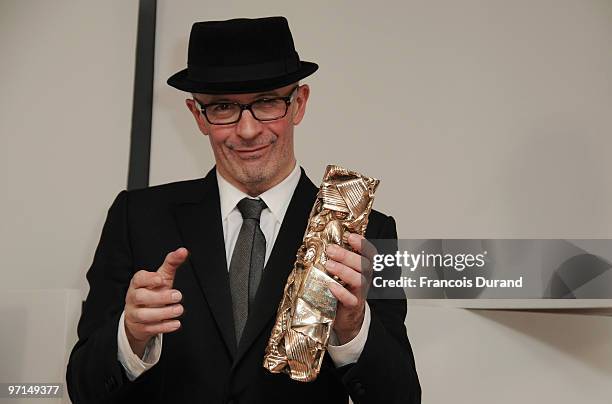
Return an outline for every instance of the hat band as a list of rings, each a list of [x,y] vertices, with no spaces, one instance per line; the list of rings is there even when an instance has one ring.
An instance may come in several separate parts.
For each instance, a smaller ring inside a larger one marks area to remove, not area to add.
[[[232,66],[197,66],[192,64],[188,64],[188,78],[192,80],[213,83],[247,81],[272,78],[295,72],[300,69],[300,61],[296,54],[295,56],[269,62],[256,64]]]

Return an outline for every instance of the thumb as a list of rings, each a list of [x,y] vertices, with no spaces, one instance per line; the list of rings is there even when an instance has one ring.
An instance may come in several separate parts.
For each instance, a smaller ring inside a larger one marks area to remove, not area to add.
[[[184,263],[188,256],[188,251],[185,247],[181,247],[176,250],[168,253],[163,263],[156,272],[162,276],[164,286],[172,287],[176,271],[180,265]]]

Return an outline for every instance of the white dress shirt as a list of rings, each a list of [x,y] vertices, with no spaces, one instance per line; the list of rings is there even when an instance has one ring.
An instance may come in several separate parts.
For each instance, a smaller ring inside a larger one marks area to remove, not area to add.
[[[292,196],[300,179],[301,171],[297,162],[291,173],[281,182],[263,193],[257,197],[263,200],[267,206],[261,213],[260,226],[266,240],[266,249],[265,260],[266,264],[270,255]],[[239,232],[242,225],[242,216],[236,205],[242,199],[249,196],[232,185],[217,172],[217,179],[219,191],[221,213],[228,269]],[[127,378],[132,381],[157,363],[161,355],[163,334],[156,335],[147,345],[142,358],[138,357],[131,349],[125,330],[123,313],[120,318],[118,330],[118,359],[126,371]],[[332,330],[328,351],[333,362],[338,367],[357,361],[366,343],[370,322],[370,309],[366,302],[364,320],[361,329],[355,338],[343,345],[337,345],[338,341],[336,336]]]

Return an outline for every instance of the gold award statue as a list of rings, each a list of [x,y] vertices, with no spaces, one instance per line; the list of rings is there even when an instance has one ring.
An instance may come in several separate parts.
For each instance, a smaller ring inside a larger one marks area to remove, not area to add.
[[[298,251],[294,267],[287,280],[281,302],[277,311],[277,317],[266,350],[263,366],[273,373],[286,373],[294,380],[306,382],[315,380],[320,370],[335,317],[337,301],[328,288],[328,282],[339,282],[326,273],[325,264],[327,259],[326,250],[328,245],[335,244],[351,250],[347,240],[349,232],[364,235],[379,180],[333,165],[328,165],[314,205],[311,211],[303,242]]]

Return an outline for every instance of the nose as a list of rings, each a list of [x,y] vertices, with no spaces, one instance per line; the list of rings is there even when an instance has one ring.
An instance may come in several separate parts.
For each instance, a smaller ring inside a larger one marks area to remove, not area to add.
[[[250,139],[254,138],[259,135],[262,131],[263,126],[261,122],[254,118],[251,112],[246,108],[242,113],[241,119],[238,121],[236,129],[236,134],[242,138],[246,139]]]

